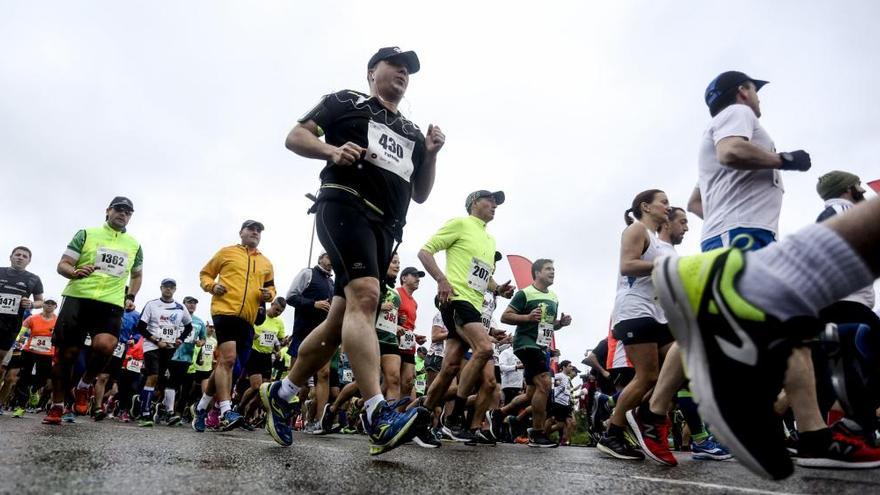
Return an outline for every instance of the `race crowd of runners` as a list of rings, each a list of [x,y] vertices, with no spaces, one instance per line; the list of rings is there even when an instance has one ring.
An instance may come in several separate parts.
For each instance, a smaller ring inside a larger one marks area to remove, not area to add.
[[[26,270],[33,253],[27,246],[13,248],[9,267],[0,268],[0,413],[17,417],[40,413],[46,426],[86,420],[134,422],[143,427],[190,425],[195,432],[264,429],[283,447],[295,443],[293,431],[311,434],[366,434],[373,456],[406,444],[438,449],[445,440],[477,446],[508,442],[546,449],[570,444],[575,437],[614,459],[676,465],[675,449],[705,460],[735,459],[760,476],[779,479],[791,475],[795,465],[828,468],[879,467],[880,331],[873,284],[880,271],[880,199],[866,200],[860,177],[835,169],[818,177],[816,205],[817,222],[778,242],[784,174],[811,170],[811,157],[803,150],[779,153],[762,124],[758,92],[766,82],[732,70],[718,75],[703,95],[711,117],[701,141],[694,193],[680,207],[647,179],[631,202],[621,203],[626,225],[620,240],[619,277],[607,337],[584,355],[585,373],[557,356],[552,336],[572,324],[572,317],[558,311],[552,251],[531,264],[532,284],[519,288],[493,279],[502,254],[487,226],[507,199],[502,191],[478,190],[447,210],[452,218],[421,246],[417,260],[401,260],[397,254],[411,201],[428,201],[445,135],[433,124],[424,133],[396,108],[421,63],[414,52],[382,47],[367,63],[369,94],[349,90],[328,94],[293,127],[285,146],[297,155],[324,161],[320,192],[311,210],[324,251],[313,266],[293,275],[288,292],[279,294],[271,260],[258,248],[265,225],[252,219],[242,223],[238,241],[209,256],[198,274],[203,293],[179,297],[174,278],[164,278],[158,288],[141,288],[145,258],[136,234],[128,231],[135,203],[121,195],[110,200],[103,224],[77,231],[61,255],[56,272],[68,280],[60,301],[45,298],[40,278]],[[680,256],[675,249],[687,234],[689,213],[702,219],[701,252]],[[420,309],[412,295],[428,276],[436,283],[435,307]],[[210,304],[210,322],[195,316],[199,304]],[[281,315],[293,311],[293,327],[286,329]],[[510,299],[504,311],[496,311],[497,298]],[[434,258],[445,252],[444,269]]]

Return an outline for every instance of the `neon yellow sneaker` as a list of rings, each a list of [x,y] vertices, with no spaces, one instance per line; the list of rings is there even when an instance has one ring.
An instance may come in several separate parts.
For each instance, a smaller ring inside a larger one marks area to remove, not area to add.
[[[735,284],[745,270],[747,258],[738,248],[722,248],[691,256],[659,258],[656,262],[652,276],[659,301],[666,313],[670,328],[683,353],[684,363],[700,413],[718,437],[744,465],[757,474],[774,479],[785,478],[793,472],[793,466],[785,447],[785,438],[782,423],[774,413],[772,406],[781,388],[788,358],[794,341],[790,326],[815,328],[815,320],[781,322],[739,294]]]

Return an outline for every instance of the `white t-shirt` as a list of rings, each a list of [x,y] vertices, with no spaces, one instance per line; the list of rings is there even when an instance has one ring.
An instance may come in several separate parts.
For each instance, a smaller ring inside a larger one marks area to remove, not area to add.
[[[522,388],[523,384],[523,378],[524,374],[523,370],[515,368],[521,362],[514,354],[513,347],[509,346],[499,354],[499,364],[501,372],[501,384],[502,388]]]
[[[716,146],[719,141],[727,137],[738,136],[745,138],[755,145],[770,152],[775,152],[774,142],[761,125],[751,108],[742,104],[733,104],[718,113],[703,134],[698,157],[699,179],[698,187],[702,197],[704,220],[701,240],[705,240],[736,228],[754,228],[768,230],[778,235],[778,224],[784,191],[780,171],[775,169],[755,170],[738,170],[723,165],[717,160]]]
[[[141,313],[141,320],[146,323],[148,332],[154,337],[162,341],[173,344],[181,334],[185,325],[192,323],[192,317],[183,305],[174,301],[165,303],[160,299],[154,299],[145,304]],[[154,350],[159,347],[149,340],[145,340],[143,347],[144,353]]]
[[[554,375],[553,401],[558,404],[565,406],[571,405],[571,389],[572,387],[570,378],[564,373],[561,372]]]
[[[444,356],[445,346],[445,340],[437,342],[431,342],[428,352],[428,355],[432,355],[442,357]],[[442,315],[438,312],[433,319],[432,326],[437,326],[445,328],[445,326],[442,319]]]

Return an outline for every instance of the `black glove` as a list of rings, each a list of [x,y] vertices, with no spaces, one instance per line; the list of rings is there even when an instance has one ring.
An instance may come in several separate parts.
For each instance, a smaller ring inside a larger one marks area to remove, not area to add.
[[[779,168],[783,170],[808,171],[811,167],[811,161],[810,156],[805,150],[798,150],[791,152],[786,152],[778,153],[782,161],[782,166]]]

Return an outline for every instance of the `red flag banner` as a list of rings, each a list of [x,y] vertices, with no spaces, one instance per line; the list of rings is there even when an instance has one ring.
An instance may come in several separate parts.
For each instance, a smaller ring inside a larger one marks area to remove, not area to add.
[[[532,261],[524,257],[517,255],[508,255],[507,257],[517,286],[520,290],[530,285],[533,281],[531,271]]]
[[[867,183],[876,193],[880,194],[880,179],[872,181],[870,181]]]

